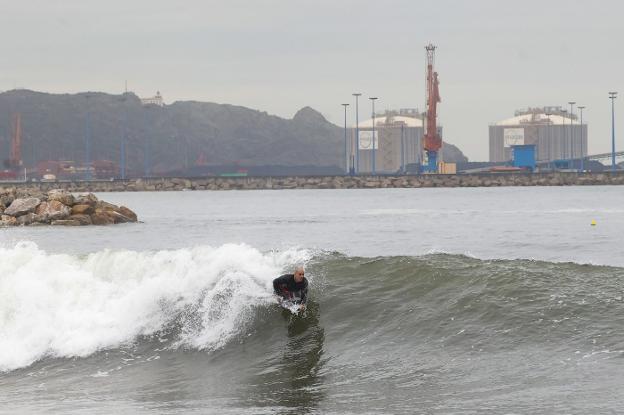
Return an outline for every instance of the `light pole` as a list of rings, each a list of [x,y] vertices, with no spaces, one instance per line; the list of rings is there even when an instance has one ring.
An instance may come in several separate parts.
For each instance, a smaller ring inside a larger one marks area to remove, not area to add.
[[[548,150],[548,156],[550,168],[552,168],[552,160],[553,158],[552,153],[553,145],[551,135],[551,121],[550,116],[553,115],[549,112],[544,113],[548,119],[547,130]]]
[[[617,92],[609,92],[609,98],[611,99],[612,103],[612,169],[613,173],[616,169],[615,158],[615,131],[614,110],[614,100],[617,96]]]
[[[562,134],[561,142],[562,150],[562,154],[561,158],[562,162],[566,158],[567,154],[567,147],[565,129],[565,119],[567,112],[566,108],[561,110],[562,120],[562,125],[561,123],[562,129],[561,128]]]
[[[149,177],[151,169],[150,166],[150,143],[152,127],[153,122],[152,121],[155,116],[150,115],[151,110],[150,106],[145,106],[145,116],[144,120],[145,124],[144,148],[144,177]]]
[[[90,117],[90,110],[89,101],[90,95],[86,94],[86,106],[85,129],[85,180],[91,180],[91,176],[90,145],[91,136]]]
[[[405,153],[404,155],[405,149],[404,128],[405,123],[401,123],[401,167],[400,172],[401,174],[405,174]]]
[[[570,163],[572,170],[574,167],[574,146],[573,137],[574,139],[573,130],[573,107],[576,102],[572,101],[567,102],[570,106]]]
[[[376,175],[375,144],[375,101],[379,98],[375,97],[368,97],[371,101],[372,105],[372,164],[371,162],[372,168],[372,176]]]
[[[583,142],[583,110],[587,107],[583,106],[578,106],[578,108],[580,112],[580,126],[581,130],[580,132],[581,136],[580,143],[580,172],[584,172],[584,155],[585,157],[583,150],[584,149]]]
[[[354,93],[352,94],[355,98],[356,111],[356,137],[355,142],[356,140],[355,147],[355,173],[359,175],[359,107],[358,105],[359,101],[359,97],[363,94],[359,93]]]
[[[343,103],[345,104],[341,104],[344,108],[344,148],[345,154],[344,152],[345,170],[345,174],[349,174],[349,158],[348,154],[347,135],[347,107],[350,105],[347,103]]]
[[[120,130],[121,130],[120,156],[120,171],[121,179],[124,180],[126,179],[126,132],[127,124],[126,101],[126,94],[123,94],[121,100],[122,107],[121,122]]]

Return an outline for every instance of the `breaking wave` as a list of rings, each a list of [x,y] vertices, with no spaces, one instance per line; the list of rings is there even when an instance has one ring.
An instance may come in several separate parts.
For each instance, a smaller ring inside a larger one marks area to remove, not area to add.
[[[227,244],[216,248],[205,246],[168,251],[144,252],[106,250],[81,257],[62,254],[48,254],[33,243],[25,242],[10,248],[0,248],[0,372],[23,367],[45,357],[84,357],[102,349],[112,348],[173,328],[177,331],[175,346],[209,349],[222,347],[245,326],[253,314],[252,307],[273,302],[271,282],[276,275],[295,264],[308,260],[311,254],[303,249],[264,253],[245,245]]]
[[[538,347],[546,356],[578,356],[589,360],[605,356],[624,356],[624,341],[620,333],[624,323],[624,268],[524,260],[482,260],[465,256],[434,253],[418,257],[389,257],[365,258],[301,249],[265,252],[244,244],[228,244],[217,247],[201,246],[185,249],[145,252],[107,250],[83,256],[47,253],[28,241],[0,251],[0,370],[5,372],[28,366],[41,359],[83,357],[102,351],[142,344],[149,348],[152,340],[169,350],[189,349],[205,351],[228,350],[236,356],[237,336],[261,350],[275,341],[285,321],[272,313],[277,313],[271,288],[271,280],[297,263],[306,263],[311,284],[311,302],[304,326],[289,326],[289,330],[317,328],[310,350],[317,350],[319,341],[331,341],[334,357],[344,353],[369,357],[372,366],[389,356],[413,356],[412,365],[423,355],[422,367],[432,364],[441,349],[448,358],[462,358],[489,351],[493,357],[499,352]]]

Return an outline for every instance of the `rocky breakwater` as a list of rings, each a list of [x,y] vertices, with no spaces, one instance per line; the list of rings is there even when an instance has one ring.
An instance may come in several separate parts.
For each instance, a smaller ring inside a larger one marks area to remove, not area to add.
[[[42,193],[33,192],[25,193],[16,189],[0,191],[0,226],[17,226],[58,225],[69,226],[104,225],[133,222],[137,222],[137,215],[127,207],[115,205],[98,199],[94,194],[90,193],[75,197],[72,193],[57,189]]]

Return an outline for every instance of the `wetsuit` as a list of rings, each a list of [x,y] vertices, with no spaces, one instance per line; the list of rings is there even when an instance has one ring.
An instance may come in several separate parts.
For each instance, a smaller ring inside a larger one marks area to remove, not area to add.
[[[296,282],[293,274],[286,274],[276,278],[273,282],[273,287],[276,294],[280,296],[285,300],[291,301],[298,303],[305,304],[307,300],[308,282],[305,278],[299,283]]]

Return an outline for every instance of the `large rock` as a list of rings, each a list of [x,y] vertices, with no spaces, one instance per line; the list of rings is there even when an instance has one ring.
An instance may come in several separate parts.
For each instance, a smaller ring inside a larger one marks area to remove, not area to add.
[[[61,220],[65,219],[72,213],[70,208],[57,200],[51,200],[47,202],[42,202],[37,208],[36,213],[47,221],[57,220]]]
[[[37,198],[21,198],[19,199],[15,199],[7,209],[5,209],[4,214],[9,215],[16,217],[23,215],[27,213],[33,212],[40,203],[40,200]]]
[[[73,214],[67,219],[72,220],[79,222],[81,226],[83,226],[92,224],[92,220],[90,216],[86,214]]]
[[[30,225],[40,220],[39,216],[33,213],[27,213],[18,217],[17,218],[17,222],[18,224],[23,226]]]
[[[101,200],[96,203],[96,209],[102,210],[113,211],[117,211],[119,208],[115,205]]]
[[[26,198],[33,197],[39,199],[40,201],[44,201],[47,200],[47,195],[41,191],[37,189],[27,188],[24,189],[18,188],[15,193],[15,197],[18,198]]]
[[[86,204],[75,204],[71,209],[71,214],[74,215],[89,215],[95,211],[94,207],[92,205]]]
[[[67,219],[68,220],[56,220],[51,222],[51,225],[56,226],[79,226],[82,224],[79,222],[80,221]]]
[[[17,219],[15,217],[7,215],[1,215],[0,218],[0,226],[14,226],[18,225]]]
[[[48,201],[58,201],[65,205],[70,207],[74,204],[75,200],[74,196],[70,193],[64,190],[58,189],[48,191]]]
[[[8,207],[15,199],[15,194],[11,192],[5,192],[7,193],[0,194],[0,204],[5,205],[3,206]]]
[[[103,201],[98,201],[96,205],[95,211],[101,214],[105,214],[112,218],[114,223],[118,223],[137,222],[138,219],[136,213],[124,206],[119,207],[113,204]]]
[[[124,223],[133,222],[131,218],[127,217],[119,212],[115,210],[105,210],[104,213],[110,217],[113,221],[113,223],[117,224],[120,223]]]
[[[77,199],[76,197],[75,204],[78,205],[88,205],[94,207],[95,207],[98,201],[98,199],[93,193],[89,193],[87,194],[79,195]]]
[[[97,209],[96,212],[91,215],[90,216],[93,224],[96,225],[104,225],[115,224],[114,220],[106,211]]]
[[[130,209],[124,206],[120,206],[118,212],[120,213],[131,220],[133,222],[137,222],[138,218],[135,212],[134,212]]]

